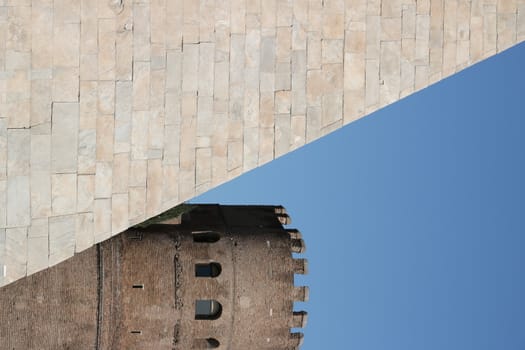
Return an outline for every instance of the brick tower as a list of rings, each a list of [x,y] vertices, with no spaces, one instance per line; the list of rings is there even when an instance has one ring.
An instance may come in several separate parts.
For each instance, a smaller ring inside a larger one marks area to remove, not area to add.
[[[56,266],[20,280],[1,289],[0,298],[0,337],[5,347],[11,349],[212,349],[298,349],[302,342],[302,333],[290,333],[291,328],[305,327],[307,316],[305,311],[294,311],[294,302],[308,300],[308,288],[294,286],[294,273],[307,273],[307,260],[293,258],[292,253],[304,253],[305,245],[298,230],[286,230],[282,225],[290,222],[284,207],[266,206],[241,206],[197,205],[176,224],[155,224],[142,229],[131,229]]]

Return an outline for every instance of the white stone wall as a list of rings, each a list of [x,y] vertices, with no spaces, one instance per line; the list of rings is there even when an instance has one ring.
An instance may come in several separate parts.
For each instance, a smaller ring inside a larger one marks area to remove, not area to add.
[[[0,286],[59,262],[133,225],[393,102],[525,39],[525,0],[92,0],[0,0]]]

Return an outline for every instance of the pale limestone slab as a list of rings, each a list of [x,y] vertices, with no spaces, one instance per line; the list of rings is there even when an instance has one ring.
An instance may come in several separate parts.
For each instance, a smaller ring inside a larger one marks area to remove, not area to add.
[[[4,229],[7,225],[7,181],[5,180],[0,180],[0,229]]]
[[[112,234],[116,234],[124,231],[128,228],[129,222],[129,197],[128,193],[123,193],[119,194],[114,194],[112,198],[112,219],[111,228]]]
[[[53,116],[51,140],[51,170],[56,173],[77,172],[77,160],[78,134],[71,130],[78,130],[79,122],[79,103],[53,103]]]
[[[148,3],[134,3],[133,6],[133,54],[134,61],[146,61],[150,59],[150,35],[149,31],[150,23],[150,7]]]
[[[30,226],[30,180],[29,176],[12,176],[7,178],[7,204],[8,202],[6,213],[7,214],[6,227],[11,227]]]
[[[146,191],[146,187],[129,187],[129,219],[131,225],[142,222],[145,217]]]
[[[31,99],[30,120],[31,126],[38,125],[44,123],[51,122],[51,115],[52,93],[52,79],[43,79],[41,80],[31,80]]]
[[[8,130],[7,128],[8,124],[8,120],[5,118],[0,118],[0,180],[5,180],[7,176],[7,158],[8,150],[7,152],[8,136]]]
[[[77,200],[77,174],[51,174],[51,188],[52,210],[53,216],[72,214],[76,212]]]
[[[95,174],[96,158],[96,129],[80,129],[78,139],[78,174]]]
[[[98,82],[94,81],[80,81],[80,102],[79,106],[80,112],[80,116],[79,129],[96,129],[96,120],[98,113],[97,109],[98,99]]]
[[[7,132],[7,176],[28,176],[30,171],[31,138],[30,131],[29,129],[8,129]]]
[[[94,222],[94,239],[96,243],[100,242],[110,237],[111,237],[112,211],[111,213],[111,199],[110,198],[106,199],[95,199],[94,204],[94,210],[93,214]]]
[[[132,121],[131,144],[131,159],[136,160],[147,159],[148,147],[148,134],[149,112],[145,111],[133,111],[132,116]]]
[[[95,183],[95,199],[102,198],[111,198],[112,192],[112,171],[113,167],[112,162],[97,162],[96,166]]]
[[[77,207],[76,209],[78,213],[87,212],[92,212],[93,208],[95,188],[95,175],[79,175],[77,179]]]
[[[158,213],[161,209],[162,199],[162,188],[163,184],[162,177],[163,174],[162,169],[162,161],[159,159],[153,159],[148,161],[147,172],[147,181],[146,204],[146,216],[149,217],[154,216],[157,211]]]
[[[114,153],[129,152],[131,148],[131,132],[132,110],[132,103],[133,89],[132,82],[122,81],[116,82],[115,112],[115,121],[114,144]]]
[[[53,66],[62,68],[67,67],[78,67],[80,59],[80,23],[72,23],[58,22],[54,21],[53,36]]]
[[[49,217],[49,265],[52,266],[72,256],[75,251],[75,243],[76,219],[77,215],[67,215],[63,216]]]
[[[51,174],[49,170],[32,170],[30,178],[31,191],[30,195],[31,217],[34,218],[47,218],[51,213]]]
[[[94,218],[92,212],[88,212],[86,213],[79,213],[76,217],[76,230],[75,243],[76,241],[75,250],[75,254],[89,248],[94,245]]]
[[[29,275],[45,269],[49,266],[48,241],[48,237],[29,237],[27,244],[27,275]]]
[[[274,144],[275,152],[275,156],[276,158],[288,152],[291,144],[290,140],[291,134],[291,129],[290,118],[288,114],[279,114],[275,116],[275,146]]]
[[[112,115],[115,111],[115,81],[99,81],[97,86],[98,90],[97,89],[98,95],[98,103],[97,105],[99,114],[108,115]]]
[[[53,82],[52,91],[53,103],[62,102],[78,102],[79,98],[79,69],[76,65],[75,67],[63,67],[55,68],[53,72]]]
[[[6,278],[9,283],[25,276],[27,272],[27,228],[23,227],[18,227],[16,228],[7,228],[5,231],[5,264],[8,266],[7,271]]]
[[[103,19],[99,19],[98,24],[98,80],[114,80],[116,75],[116,31],[115,33],[116,26],[116,22],[114,18],[107,18]]]
[[[255,168],[258,164],[259,138],[258,125],[253,127],[245,127],[243,132],[244,136],[243,153],[243,167],[244,171]],[[208,177],[211,173],[211,151],[209,156],[210,160],[206,160],[208,156],[207,151],[201,151],[201,154],[197,153],[197,172],[200,167],[201,175],[197,174],[197,186],[199,178],[201,181],[201,187],[203,191],[208,189],[211,181]]]
[[[129,183],[129,187],[146,187],[147,171],[147,160],[130,160]]]
[[[118,153],[120,154],[115,154],[113,162],[112,179],[112,190],[113,194],[118,193],[127,193],[129,184],[130,170],[130,153]]]
[[[133,66],[133,111],[144,111],[149,110],[150,86],[150,63],[146,62],[134,61]]]
[[[113,160],[113,156],[114,150],[113,151],[114,139],[114,130],[115,120],[113,115],[98,115],[96,123],[96,158],[97,162],[101,161],[105,162],[109,162]]]
[[[28,231],[28,238],[46,238],[46,247],[47,245],[47,241],[49,234],[49,221],[47,217],[46,218],[32,219],[31,224]]]

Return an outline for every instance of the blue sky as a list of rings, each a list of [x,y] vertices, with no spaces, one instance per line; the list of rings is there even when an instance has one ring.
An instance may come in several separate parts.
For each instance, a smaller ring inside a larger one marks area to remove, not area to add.
[[[295,283],[310,285],[310,301],[295,307],[310,312],[303,350],[336,349],[381,350],[524,350],[525,343],[525,43],[507,51],[354,123],[332,134],[196,198],[193,202],[275,204],[284,204],[292,218],[292,226],[300,229],[307,243],[310,274]]]

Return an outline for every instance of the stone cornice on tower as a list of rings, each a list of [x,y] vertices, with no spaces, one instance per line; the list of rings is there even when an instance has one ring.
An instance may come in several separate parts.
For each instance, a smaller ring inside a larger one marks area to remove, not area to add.
[[[178,204],[318,138],[342,126],[525,40],[525,2],[521,0],[329,0],[200,1],[190,0],[133,1],[129,0],[18,0],[0,6],[0,285],[5,285],[60,262]]]

